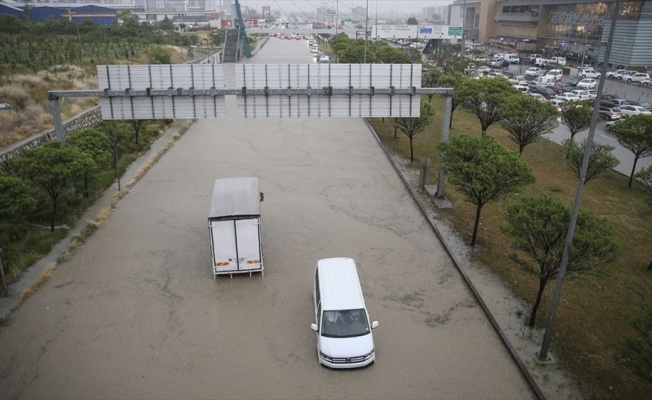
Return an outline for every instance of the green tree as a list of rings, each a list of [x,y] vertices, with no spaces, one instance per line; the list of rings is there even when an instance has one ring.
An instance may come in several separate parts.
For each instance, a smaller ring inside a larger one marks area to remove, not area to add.
[[[518,145],[520,155],[526,146],[535,142],[543,135],[552,132],[554,128],[558,125],[557,119],[558,113],[555,107],[547,103],[543,103],[530,96],[523,95],[519,93],[511,96],[507,97],[502,105],[503,109],[500,114],[505,115],[501,125],[510,133],[509,139]]]
[[[572,211],[572,207],[546,195],[544,196],[526,196],[516,203],[509,206],[505,216],[507,224],[501,229],[513,239],[511,244],[514,249],[524,252],[531,260],[525,260],[515,253],[511,259],[539,278],[539,287],[528,323],[531,328],[535,325],[537,312],[547,283],[558,275]],[[615,260],[619,257],[620,247],[613,239],[614,233],[607,220],[595,215],[589,209],[581,209],[578,215],[574,236],[570,249],[567,270],[568,274],[581,274],[596,273],[607,263]]]
[[[149,50],[149,64],[172,64],[172,53],[168,50],[161,47],[155,46]]]
[[[589,107],[587,102],[583,101],[571,101],[562,104],[561,109],[561,123],[569,129],[571,135],[570,140],[572,142],[575,135],[582,130],[587,129],[590,125],[593,110]]]
[[[48,142],[44,146],[22,151],[16,161],[16,165],[20,176],[45,192],[51,202],[51,215],[50,222],[52,232],[54,230],[60,200],[64,191],[68,190],[76,178],[82,175],[87,163],[92,161],[89,156],[74,147],[64,145],[59,142]]]
[[[169,33],[175,30],[175,28],[173,22],[166,16],[164,19],[158,22],[158,29]]]
[[[452,115],[456,109],[460,105],[461,99],[458,93],[457,88],[463,83],[470,78],[463,74],[459,72],[451,75],[450,74],[441,76],[439,80],[439,84],[443,87],[452,88],[453,90],[452,106],[451,113],[451,117],[449,125],[449,128],[453,128],[452,127],[453,120]]]
[[[586,175],[584,180],[584,184],[604,173],[609,171],[616,167],[621,162],[610,152],[614,150],[614,147],[593,142]],[[585,138],[579,145],[571,139],[566,139],[561,143],[568,148],[568,166],[570,170],[574,172],[579,180],[581,173],[581,169],[587,142]]]
[[[647,199],[650,206],[652,206],[652,166],[648,166],[650,167],[644,168],[635,174],[635,178],[641,183],[643,187],[646,191],[648,195]],[[651,271],[652,269],[652,263],[651,265]]]
[[[77,148],[89,156],[93,162],[84,164],[85,168],[83,172],[84,192],[84,197],[89,197],[90,187],[89,181],[93,173],[99,168],[110,165],[112,159],[111,148],[111,144],[107,136],[97,129],[89,129],[87,130],[71,132],[68,136],[66,144]]]
[[[113,168],[117,170],[117,165],[119,157],[118,153],[124,149],[131,136],[129,125],[123,121],[105,121],[97,126],[97,129],[101,130],[110,142],[110,148],[113,158]]]
[[[26,181],[21,178],[0,173],[0,220],[0,224],[14,222],[24,220],[36,205],[36,201],[33,196],[29,186]]]
[[[652,304],[647,304],[643,306],[644,315],[634,319],[629,323],[637,332],[639,336],[627,338],[622,347],[618,355],[619,361],[624,365],[630,368],[637,374],[647,380],[652,382]]]
[[[422,75],[421,86],[425,88],[435,88],[440,87],[440,78],[442,77],[442,73],[440,69],[436,68],[428,68],[422,70]],[[434,93],[427,94],[429,104],[431,101]]]
[[[511,95],[519,93],[506,79],[498,78],[484,78],[482,79],[468,79],[461,82],[456,91],[461,106],[476,115],[481,125],[482,134],[485,135],[488,128],[494,123],[504,119],[503,110],[502,106],[504,99]]]
[[[444,44],[440,50],[433,57],[438,68],[441,68],[444,74],[451,75],[458,73],[463,73],[469,64],[469,60],[462,55],[460,45],[456,45]]]
[[[459,136],[453,136],[449,142],[440,144],[439,149],[447,153],[443,159],[443,166],[449,176],[448,180],[461,192],[465,195],[467,200],[476,206],[476,213],[471,245],[475,246],[480,219],[481,209],[489,202],[495,200],[515,191],[519,188],[535,181],[535,177],[531,169],[518,154],[506,148],[488,135],[476,136],[463,135]]]
[[[418,20],[414,17],[409,17],[407,20],[407,25],[418,25]]]
[[[613,125],[612,130],[615,134],[620,145],[630,150],[635,156],[627,187],[631,187],[636,170],[637,163],[640,158],[652,156],[652,115],[636,115],[628,118],[623,121]]]
[[[394,120],[395,127],[403,132],[408,136],[410,144],[410,161],[412,162],[414,158],[413,141],[414,136],[423,131],[430,125],[434,117],[435,112],[431,104],[422,100],[420,101],[420,117],[399,117]]]

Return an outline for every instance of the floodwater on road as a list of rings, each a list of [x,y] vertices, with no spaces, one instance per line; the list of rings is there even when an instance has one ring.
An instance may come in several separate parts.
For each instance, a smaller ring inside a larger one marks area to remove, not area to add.
[[[0,331],[0,398],[284,398],[363,398],[520,399],[533,398],[527,385],[362,119],[268,119],[246,120],[229,117],[224,120],[199,120],[121,201],[105,224],[26,302]],[[381,323],[374,332],[377,355],[376,364],[361,370],[334,371],[318,366],[315,333],[309,328],[313,318],[312,279],[317,259],[340,256],[356,259],[371,318]],[[262,207],[265,274],[213,279],[207,220],[214,179],[235,176],[257,176],[265,198]],[[271,43],[255,57],[264,62],[268,53],[276,57],[284,45]]]

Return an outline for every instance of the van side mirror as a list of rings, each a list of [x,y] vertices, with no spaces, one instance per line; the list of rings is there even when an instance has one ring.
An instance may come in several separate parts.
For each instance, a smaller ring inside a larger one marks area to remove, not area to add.
[[[378,327],[379,326],[379,322],[377,321],[373,321],[371,325],[371,328],[374,329]]]
[[[313,323],[311,324],[311,328],[314,332],[318,332],[318,328],[317,324]]]

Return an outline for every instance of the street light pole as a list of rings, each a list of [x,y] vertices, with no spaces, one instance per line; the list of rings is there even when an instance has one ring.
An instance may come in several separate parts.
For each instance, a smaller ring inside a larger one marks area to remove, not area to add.
[[[366,9],[365,11],[366,15],[365,22],[364,43],[364,59],[363,63],[365,63],[366,65],[367,57],[367,51],[368,31],[368,18],[369,13],[368,10],[369,0],[366,0]]]
[[[606,76],[606,69],[609,62],[617,18],[619,16],[621,0],[616,0],[612,17],[611,24],[597,91],[598,95],[595,102],[584,153],[579,180],[568,229],[563,249],[561,262],[557,276],[555,291],[553,296],[550,314],[547,323],[540,351],[536,355],[540,361],[548,361],[548,353],[552,338],[552,333],[555,322],[560,301],[563,284],[567,269],[569,258],[569,250],[572,243],[587,173],[590,155],[591,155],[600,104],[601,94],[603,89]]]
[[[588,39],[590,32],[587,30],[586,32],[584,44],[582,55],[582,61],[581,65],[583,69],[584,66],[584,64],[585,58],[586,50]]]

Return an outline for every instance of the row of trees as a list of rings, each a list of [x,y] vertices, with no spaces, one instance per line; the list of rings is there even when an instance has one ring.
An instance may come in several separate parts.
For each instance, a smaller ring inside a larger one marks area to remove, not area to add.
[[[69,133],[66,143],[50,142],[41,147],[24,150],[17,157],[2,164],[0,170],[0,242],[4,247],[3,261],[7,270],[20,271],[29,265],[22,265],[25,239],[35,231],[42,231],[42,226],[47,225],[50,232],[56,232],[58,224],[63,224],[62,230],[67,231],[65,225],[74,223],[79,216],[115,179],[135,156],[147,148],[152,140],[158,135],[160,122],[147,122],[143,120],[134,120],[126,122],[106,121],[91,129]]]
[[[482,206],[534,182],[532,171],[519,155],[529,146],[557,127],[559,121],[568,128],[570,134],[564,145],[567,150],[567,166],[579,177],[587,141],[576,142],[575,135],[590,126],[593,109],[587,102],[568,103],[558,111],[553,107],[515,91],[506,80],[498,78],[472,79],[462,73],[470,63],[453,46],[444,46],[434,58],[438,67],[424,69],[421,86],[454,88],[453,111],[459,107],[475,115],[480,123],[482,134],[453,136],[449,142],[438,147],[446,154],[443,163],[449,180],[476,208],[475,222],[471,241],[475,245]],[[538,278],[538,288],[527,323],[529,327],[536,324],[537,312],[547,284],[557,278],[565,239],[571,215],[571,205],[560,201],[549,195],[535,196],[518,196],[520,200],[506,207],[502,231],[511,238],[511,247],[517,251],[510,258]],[[607,264],[619,258],[620,246],[614,241],[614,231],[606,219],[596,215],[591,210],[581,209],[568,262],[568,274],[597,273],[604,272]],[[613,125],[612,130],[621,145],[631,151],[634,157],[634,164],[629,175],[629,188],[636,179],[649,193],[648,199],[652,207],[652,166],[635,174],[636,164],[640,158],[652,156],[652,116],[634,116]],[[650,362],[652,351],[652,306],[647,306],[645,315],[632,321],[632,325],[640,336],[628,338],[617,352],[618,361],[647,379],[652,381],[652,366]],[[434,115],[434,109],[423,105],[433,100],[431,95],[422,101],[421,118],[399,118],[392,120],[395,131],[400,130],[407,136],[410,143],[410,160],[414,159],[413,140],[415,135],[429,127]],[[614,168],[619,162],[611,153],[613,147],[593,143],[585,184]],[[487,129],[495,123],[500,123],[518,148],[518,152],[511,151],[487,135]],[[652,271],[652,261],[647,268]]]

